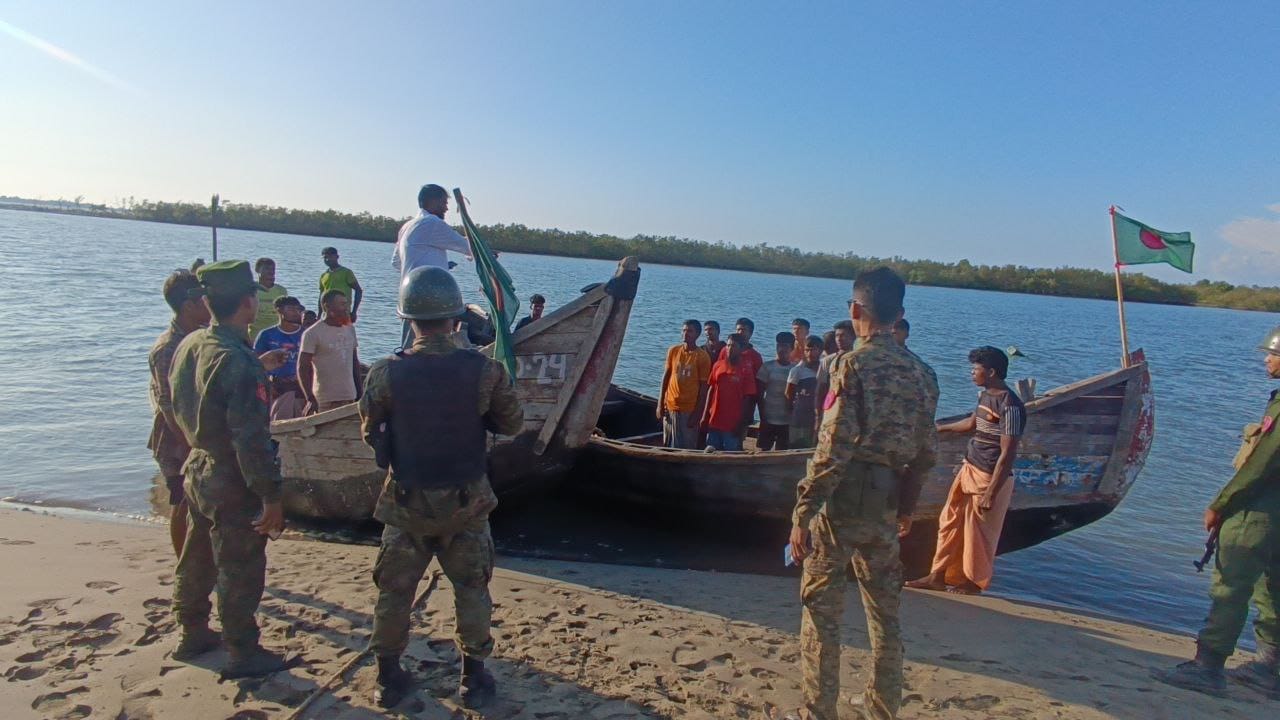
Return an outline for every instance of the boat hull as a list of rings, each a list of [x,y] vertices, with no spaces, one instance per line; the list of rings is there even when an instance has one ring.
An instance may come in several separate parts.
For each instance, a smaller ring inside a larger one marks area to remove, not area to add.
[[[1130,367],[1059,388],[1027,404],[1028,422],[1014,469],[1015,492],[1000,543],[1000,552],[1022,549],[1098,520],[1115,508],[1136,479],[1149,450],[1154,430],[1154,405],[1147,365],[1140,361]],[[601,433],[629,438],[593,437],[571,475],[576,490],[621,502],[678,508],[714,516],[748,516],[786,521],[791,516],[797,482],[804,477],[811,450],[771,452],[706,452],[660,448],[647,443],[654,441],[653,399],[617,387],[610,396],[601,423]],[[903,558],[910,572],[926,572],[936,537],[938,517],[964,453],[968,438],[949,434],[940,439],[938,462],[924,484],[910,535],[903,540]]]
[[[595,428],[619,354],[639,278],[639,265],[632,257],[621,261],[612,280],[586,288],[579,298],[513,334],[517,365],[515,387],[524,411],[523,429],[514,436],[489,436],[488,475],[499,497],[507,500],[563,476]],[[370,520],[387,472],[377,467],[372,450],[362,440],[358,408],[354,403],[322,413],[271,424],[272,437],[278,444],[284,482],[283,503],[289,516],[311,520],[359,522]],[[492,355],[492,345],[480,351]]]

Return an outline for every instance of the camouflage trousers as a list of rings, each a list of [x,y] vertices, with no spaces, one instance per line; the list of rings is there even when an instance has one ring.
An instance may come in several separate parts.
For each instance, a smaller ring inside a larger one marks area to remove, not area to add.
[[[812,522],[813,554],[804,560],[801,594],[804,607],[800,634],[803,702],[812,720],[836,720],[840,689],[841,619],[843,613],[847,569],[852,562],[861,596],[873,658],[873,669],[865,692],[865,710],[869,717],[879,720],[894,718],[901,703],[903,676],[903,651],[899,623],[899,603],[902,581],[896,525],[888,516],[875,521],[843,522],[835,527],[824,511]]]
[[[1254,627],[1259,649],[1280,647],[1280,518],[1271,513],[1246,510],[1231,515],[1224,521],[1219,534],[1219,546],[1213,580],[1210,590],[1211,606],[1206,622],[1198,637],[1199,644],[1222,656],[1231,656],[1249,615],[1249,602],[1251,597],[1258,610]]]
[[[249,490],[242,481],[204,478],[188,474],[185,490],[189,506],[187,536],[176,567],[173,601],[173,608],[179,622],[184,628],[207,625],[211,613],[210,593],[216,589],[224,642],[230,651],[253,649],[258,643],[259,631],[255,616],[264,588],[266,564],[265,550],[267,538],[252,529],[252,523],[262,510],[261,500]]]
[[[416,535],[407,530],[386,524],[373,572],[374,581],[379,591],[370,643],[370,650],[377,656],[400,656],[408,645],[411,608],[417,588],[432,558],[437,557],[443,570],[453,587],[456,622],[455,642],[463,655],[477,659],[487,657],[492,651],[493,643],[490,631],[492,603],[488,587],[494,565],[494,550],[487,521],[472,524],[446,541],[439,538]]]

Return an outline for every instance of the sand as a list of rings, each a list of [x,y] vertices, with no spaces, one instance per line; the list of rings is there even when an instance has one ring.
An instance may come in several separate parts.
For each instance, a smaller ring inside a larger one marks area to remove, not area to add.
[[[422,681],[419,691],[390,713],[371,704],[374,671],[370,660],[361,661],[337,686],[310,706],[301,717],[340,720],[383,717],[576,719],[671,718],[762,718],[770,707],[798,704],[798,603],[796,579],[503,558],[493,580],[497,648],[491,662],[503,696],[482,715],[464,712],[454,700],[458,658],[452,642],[452,599],[445,578],[418,614],[406,661]],[[217,671],[226,656],[218,651],[189,666],[166,657],[177,639],[169,608],[173,561],[164,527],[63,516],[0,508],[0,674],[0,704],[4,718],[188,718],[202,720],[285,718],[324,681],[365,646],[374,596],[369,574],[376,548],[290,540],[272,543],[262,622],[264,644],[301,655],[301,665],[262,681],[219,682]],[[1184,660],[1193,651],[1193,639],[1071,612],[991,598],[966,598],[911,591],[903,599],[908,681],[901,718],[1272,718],[1280,716],[1280,704],[1237,687],[1226,701],[1169,688],[1150,680],[1150,670]],[[851,594],[845,622],[844,687],[857,693],[869,662],[862,611]]]

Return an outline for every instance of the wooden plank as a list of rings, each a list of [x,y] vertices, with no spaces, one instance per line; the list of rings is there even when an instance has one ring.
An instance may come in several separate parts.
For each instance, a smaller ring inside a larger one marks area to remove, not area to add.
[[[515,388],[517,395],[522,402],[544,402],[555,403],[561,395],[565,386],[564,382],[551,384],[542,383],[535,379],[525,379],[515,381]]]
[[[1027,404],[1028,413],[1041,412],[1064,402],[1128,381],[1144,371],[1145,364],[1105,373],[1051,390],[1033,402]]]
[[[342,458],[366,460],[372,460],[374,456],[373,450],[361,440],[316,438],[292,438],[281,442],[282,457],[287,447],[290,452],[296,452],[316,457]]]
[[[1054,412],[1063,412],[1082,415],[1099,416],[1106,415],[1119,416],[1123,408],[1123,399],[1116,397],[1085,397],[1073,398],[1062,403],[1054,408]]]
[[[516,380],[534,380],[546,385],[554,385],[563,384],[572,368],[578,361],[578,353],[554,353],[544,354],[540,353],[516,357],[517,363]]]
[[[1144,377],[1128,383],[1118,426],[1116,432],[1110,460],[1097,489],[1101,495],[1111,495],[1117,492],[1124,474],[1130,448],[1134,441],[1134,436],[1143,407],[1143,393],[1149,386],[1149,378]]]
[[[523,342],[537,334],[555,327],[557,331],[564,332],[562,328],[557,327],[563,322],[586,308],[599,302],[607,295],[603,284],[571,301],[513,333],[513,342],[517,347]]]
[[[555,332],[549,332],[537,335],[523,342],[515,348],[517,356],[526,356],[541,353],[577,353],[587,338],[587,331],[559,332],[557,327]]]
[[[548,416],[546,422],[533,446],[534,454],[542,455],[546,450],[557,428],[560,418],[575,394],[583,373],[589,362],[585,361],[576,363],[563,386],[561,394]],[[606,295],[597,308],[597,314],[587,341],[583,347],[588,360],[595,351],[595,347],[611,316],[614,302],[614,297]]]

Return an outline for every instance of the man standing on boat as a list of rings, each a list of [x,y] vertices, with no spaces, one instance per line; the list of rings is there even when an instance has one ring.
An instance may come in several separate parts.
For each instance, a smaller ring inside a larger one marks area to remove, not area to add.
[[[907,533],[923,480],[935,462],[936,438],[933,424],[939,389],[933,369],[893,341],[892,327],[903,312],[905,286],[901,278],[887,267],[861,272],[854,281],[849,313],[863,343],[839,357],[832,370],[817,447],[798,488],[790,541],[794,556],[803,562],[801,648],[803,707],[790,717],[812,720],[836,720],[840,669],[840,621],[844,604],[846,573],[851,561],[861,591],[874,666],[860,708],[863,716],[878,720],[894,718],[902,701],[903,653],[898,614],[901,579],[898,537]]]
[[[216,588],[223,636],[231,660],[223,671],[223,678],[261,677],[287,667],[284,657],[261,648],[255,616],[264,589],[267,539],[284,530],[280,470],[269,432],[266,368],[247,342],[247,327],[257,314],[257,286],[247,262],[230,260],[204,265],[197,271],[213,321],[211,327],[190,333],[176,350],[170,374],[174,417],[192,449],[184,467],[190,526],[176,572],[173,609],[181,628],[181,639],[171,657],[180,661],[191,660],[219,646],[219,637],[207,627],[211,608],[208,595]],[[278,351],[265,355],[268,366],[278,366],[285,354]]]
[[[448,194],[444,187],[436,184],[428,184],[421,187],[418,194],[419,213],[400,228],[392,259],[393,267],[400,271],[402,281],[415,268],[425,266],[439,267],[448,270],[449,264],[447,252],[451,251],[471,257],[470,243],[444,220],[448,207]],[[402,347],[407,348],[413,340],[410,321],[404,320],[402,327]]]
[[[408,642],[410,614],[417,587],[432,558],[436,558],[455,590],[456,640],[462,658],[461,699],[468,708],[479,707],[496,693],[496,683],[482,663],[494,647],[490,632],[492,605],[488,587],[493,567],[493,548],[487,516],[498,504],[486,474],[486,432],[515,436],[523,426],[523,412],[504,366],[472,350],[459,350],[452,340],[455,321],[465,310],[458,284],[447,270],[429,265],[411,270],[400,285],[398,316],[411,322],[416,337],[410,348],[372,364],[359,406],[364,440],[374,449],[377,464],[389,472],[373,516],[386,525],[372,575],[379,591],[370,646],[378,665],[376,701],[381,707],[394,707],[411,691],[414,677],[399,664]]]
[[[699,426],[708,392],[708,381],[712,363],[706,352],[695,344],[703,326],[696,320],[691,319],[684,322],[682,328],[682,342],[668,349],[657,408],[658,419],[663,423],[664,447],[684,449],[692,449],[697,446]]]
[[[968,353],[972,381],[982,388],[974,413],[963,420],[938,426],[938,433],[973,433],[962,464],[952,484],[947,501],[940,514],[936,548],[930,574],[906,584],[910,588],[951,591],[962,594],[979,594],[988,587],[993,575],[993,564],[1004,520],[1014,489],[1012,471],[1020,438],[1025,428],[1026,414],[1022,400],[1005,383],[1009,359],[1001,349],[984,345]]]
[[[1217,558],[1210,592],[1211,605],[1207,619],[1198,636],[1196,657],[1170,671],[1160,671],[1155,676],[1168,684],[1221,697],[1226,695],[1226,679],[1260,690],[1273,699],[1280,699],[1280,429],[1280,391],[1273,390],[1261,422],[1246,428],[1245,443],[1236,457],[1236,473],[1204,512],[1205,530],[1217,534]],[[1248,616],[1251,597],[1258,610],[1254,623],[1258,657],[1224,673],[1225,660],[1233,653]],[[1264,362],[1269,377],[1280,380],[1280,327],[1275,327],[1258,348],[1266,353]]]
[[[188,507],[184,496],[182,467],[191,448],[177,423],[173,408],[169,377],[173,356],[180,342],[190,333],[206,325],[211,317],[203,300],[204,290],[196,276],[190,272],[179,270],[168,276],[163,287],[164,298],[174,314],[169,327],[159,336],[148,356],[150,375],[150,394],[154,412],[153,427],[147,446],[151,450],[165,480],[171,509],[170,524],[171,541],[176,555],[180,556],[187,531]]]

